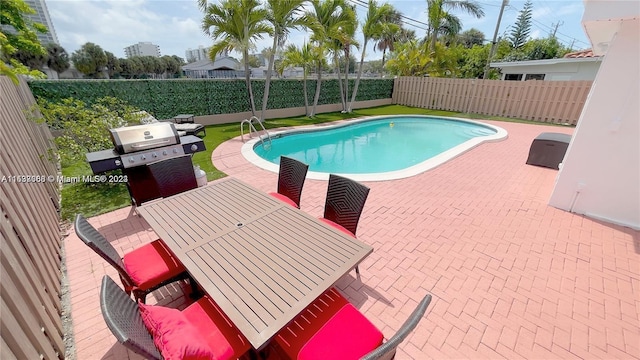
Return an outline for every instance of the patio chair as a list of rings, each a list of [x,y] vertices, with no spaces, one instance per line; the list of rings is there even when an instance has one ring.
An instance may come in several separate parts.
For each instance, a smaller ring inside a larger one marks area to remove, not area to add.
[[[219,359],[223,360],[239,358],[250,349],[250,344],[214,302],[207,295],[181,311],[160,306],[137,304],[109,277],[105,275],[102,280],[100,296],[101,309],[105,322],[118,341],[131,350],[149,359],[178,358]]]
[[[115,249],[82,215],[77,214],[74,224],[75,232],[81,240],[117,270],[127,294],[133,293],[135,299],[145,302],[147,294],[159,288],[176,281],[189,279],[193,295],[198,294],[197,286],[194,280],[190,277],[181,263],[175,259],[166,246],[161,240],[156,240],[130,252],[121,257]]]
[[[382,332],[339,293],[335,288],[331,288],[320,296],[275,336],[271,350],[292,359],[310,360],[317,359],[393,359],[398,346],[417,325],[424,315],[432,297],[428,293],[423,299],[395,335],[385,342]]]
[[[146,164],[155,181],[160,194],[163,198],[171,196],[197,187],[197,181],[191,159],[191,155],[185,155]]]
[[[297,160],[285,156],[281,156],[280,161],[278,179],[277,192],[271,192],[270,195],[296,208],[300,208],[300,201],[302,189],[304,184],[309,165],[303,163]]]
[[[367,198],[370,190],[369,188],[353,180],[330,173],[326,201],[324,211],[324,215],[320,220],[352,237],[356,237],[357,226]],[[359,270],[356,265],[356,273],[359,274]]]
[[[189,123],[181,123],[179,124],[172,121],[160,121],[146,111],[142,110],[134,113],[140,117],[140,124],[148,124],[160,122],[169,122],[173,123],[179,136],[192,135],[196,135],[202,131],[206,137],[206,130],[205,126],[201,124]]]

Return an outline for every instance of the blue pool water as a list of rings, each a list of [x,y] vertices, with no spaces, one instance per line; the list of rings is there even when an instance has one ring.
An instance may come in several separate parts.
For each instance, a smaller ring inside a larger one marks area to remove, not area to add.
[[[489,137],[498,133],[497,129],[477,123],[441,118],[418,116],[404,116],[382,118],[314,131],[294,131],[274,136],[270,145],[256,142],[252,148],[259,157],[276,165],[282,155],[294,158],[308,164],[310,172],[349,174],[363,174],[393,172],[415,166],[474,138]]]

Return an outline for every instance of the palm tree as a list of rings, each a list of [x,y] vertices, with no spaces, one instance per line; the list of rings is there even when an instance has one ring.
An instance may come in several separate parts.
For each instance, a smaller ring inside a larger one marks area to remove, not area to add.
[[[345,0],[311,0],[312,10],[306,15],[315,19],[315,24],[311,29],[313,33],[311,40],[315,42],[314,51],[317,57],[315,62],[316,64],[317,80],[316,89],[312,111],[310,116],[314,116],[318,101],[321,87],[321,83],[322,65],[328,48],[335,39],[339,38],[340,31],[344,28],[350,26],[349,21],[352,17],[345,13],[345,9],[349,6],[345,4]]]
[[[382,36],[385,27],[396,27],[398,26],[389,22],[390,19],[398,13],[391,5],[387,3],[380,5],[374,0],[369,0],[367,16],[363,25],[362,30],[364,38],[364,43],[362,49],[359,69],[352,95],[347,111],[350,113],[357,94],[359,84],[362,72],[366,49],[368,43],[370,39],[377,40]]]
[[[301,66],[303,69],[303,93],[305,105],[305,114],[309,117],[307,82],[307,76],[310,65],[313,63],[314,59],[313,50],[310,44],[305,42],[300,49],[293,45],[289,45],[285,50],[282,61],[278,70],[281,74],[288,66]]]
[[[311,19],[302,14],[302,7],[306,0],[268,0],[266,9],[267,13],[267,21],[271,24],[273,33],[273,44],[269,54],[269,59],[266,78],[260,119],[264,120],[269,95],[269,91],[272,73],[274,67],[275,54],[278,48],[282,47],[286,41],[291,29],[299,29],[311,26]]]
[[[382,67],[384,67],[385,59],[387,50],[393,51],[394,49],[395,42],[399,41],[403,34],[404,29],[402,27],[402,14],[394,8],[393,13],[389,14],[386,24],[382,24],[382,32],[377,40],[374,48],[383,52],[382,63]]]
[[[462,26],[459,18],[449,12],[452,10],[464,10],[469,14],[478,18],[484,17],[484,11],[479,3],[474,0],[427,0],[427,12],[429,25],[427,35],[431,41],[430,51],[435,51],[437,39],[439,35],[456,35],[461,30]]]
[[[251,112],[255,116],[255,103],[250,78],[249,51],[255,48],[255,41],[262,38],[264,34],[272,35],[272,30],[264,21],[268,14],[266,10],[261,8],[259,0],[223,0],[218,4],[207,4],[204,0],[206,6],[205,13],[202,23],[202,29],[204,33],[210,36],[216,41],[211,48],[209,55],[212,60],[223,51],[238,51],[242,53],[245,71],[245,80],[249,96]]]

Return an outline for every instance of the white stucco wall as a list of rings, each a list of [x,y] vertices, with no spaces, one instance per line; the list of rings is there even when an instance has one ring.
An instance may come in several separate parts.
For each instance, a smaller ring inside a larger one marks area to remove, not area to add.
[[[606,55],[601,65],[584,108],[558,175],[556,184],[549,203],[553,206],[607,221],[640,229],[640,103],[640,20],[636,19],[616,21],[616,29],[607,45]],[[588,8],[590,2],[584,2]],[[603,41],[601,37],[594,36]]]
[[[506,74],[524,74],[523,81],[527,74],[545,74],[545,80],[549,81],[584,80],[594,80],[601,64],[602,58],[594,58],[587,61],[575,62],[560,62],[552,64],[524,65],[510,67],[504,66],[501,68],[503,73],[502,78],[504,80]]]

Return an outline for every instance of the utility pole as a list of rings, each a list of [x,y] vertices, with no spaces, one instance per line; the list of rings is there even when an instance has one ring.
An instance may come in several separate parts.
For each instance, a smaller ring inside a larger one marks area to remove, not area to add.
[[[551,25],[554,26],[554,30],[553,29],[552,37],[555,37],[556,35],[556,34],[558,27],[564,24],[564,21],[560,21],[556,23],[555,26],[553,24]]]
[[[503,0],[500,10],[499,15],[494,33],[492,41],[492,45],[490,50],[489,57],[486,64],[483,79],[487,79],[490,68],[490,62],[493,57],[497,43],[497,37],[501,21],[505,7],[508,5],[508,0]]]

